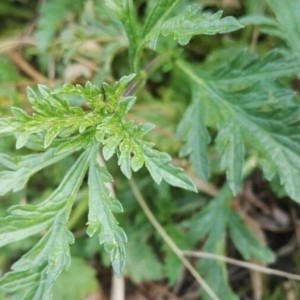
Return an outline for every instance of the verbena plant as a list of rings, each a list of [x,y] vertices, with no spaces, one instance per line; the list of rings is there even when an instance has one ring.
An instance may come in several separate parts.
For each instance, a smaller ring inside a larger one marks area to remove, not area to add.
[[[285,194],[296,201],[300,201],[300,176],[299,99],[286,80],[300,74],[299,22],[296,13],[300,8],[296,0],[284,4],[281,0],[266,1],[277,17],[252,15],[239,20],[230,16],[222,17],[222,11],[213,13],[202,10],[196,1],[162,0],[145,1],[142,13],[138,12],[139,6],[131,0],[91,1],[87,4],[82,1],[53,0],[42,4],[36,35],[39,51],[51,50],[51,42],[68,11],[78,15],[83,6],[85,12],[96,9],[92,19],[82,13],[79,28],[68,27],[61,37],[59,47],[64,50],[63,59],[68,60],[76,51],[63,44],[64,39],[80,39],[81,34],[108,38],[103,44],[102,68],[94,83],[88,82],[83,85],[67,83],[53,89],[43,85],[27,89],[27,96],[31,106],[28,111],[15,107],[11,108],[11,116],[0,118],[0,137],[11,135],[16,138],[16,149],[26,148],[26,154],[0,154],[0,196],[22,190],[34,174],[69,157],[75,158],[57,188],[37,203],[10,206],[9,215],[0,219],[0,245],[4,246],[36,235],[40,237],[29,251],[16,261],[0,280],[0,291],[8,295],[18,295],[19,299],[50,299],[52,289],[60,273],[71,265],[70,244],[74,244],[74,236],[68,224],[74,202],[81,188],[88,186],[88,202],[87,235],[96,236],[108,255],[115,273],[121,275],[125,266],[127,236],[114,215],[123,212],[122,205],[109,190],[107,184],[114,180],[105,162],[115,156],[121,172],[129,179],[144,166],[157,185],[164,181],[170,185],[193,192],[197,191],[196,185],[182,169],[172,164],[170,155],[162,151],[145,135],[153,129],[153,124],[132,121],[130,111],[142,97],[148,97],[143,91],[149,81],[168,72],[174,96],[186,109],[177,126],[177,140],[182,141],[178,155],[188,158],[193,171],[203,180],[208,180],[216,171],[211,162],[211,153],[217,151],[221,168],[226,174],[226,182],[216,197],[197,213],[178,224],[168,223],[169,231],[174,240],[183,247],[192,248],[199,241],[204,239],[203,250],[219,254],[225,254],[227,233],[244,259],[256,259],[262,262],[274,261],[273,253],[257,241],[243,223],[242,217],[231,206],[232,197],[239,193],[251,158],[269,181],[280,182]],[[191,61],[186,47],[192,39],[202,35],[226,34],[238,30],[240,35],[247,24],[259,25],[265,33],[283,39],[287,46],[260,54],[256,54],[234,44],[214,53],[204,61]],[[200,261],[198,268],[214,291],[222,299],[238,299],[228,285],[225,264],[212,261]],[[139,236],[150,236],[143,229],[129,249],[142,249],[139,254],[153,261],[152,274],[142,275],[137,281],[144,278],[161,278],[163,275],[149,246],[138,244]],[[128,49],[128,63],[124,63],[124,70],[117,71],[124,76],[112,83],[95,84],[112,76],[112,63],[120,49]],[[165,276],[173,283],[180,267],[165,248],[167,255]],[[172,208],[170,189],[164,184],[157,197],[166,191],[168,201],[165,209]],[[175,233],[182,228],[188,232],[188,239]],[[128,228],[133,228],[129,221],[123,220]],[[165,211],[170,221],[173,213]],[[202,290],[203,298],[210,297]],[[50,57],[40,55],[46,61]],[[184,197],[191,194],[181,192]],[[95,29],[89,34],[89,28]]]

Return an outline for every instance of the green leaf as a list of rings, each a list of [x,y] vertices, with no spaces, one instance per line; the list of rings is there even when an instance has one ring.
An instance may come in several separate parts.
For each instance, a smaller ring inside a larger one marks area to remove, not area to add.
[[[1,225],[0,234],[0,248],[8,244],[21,240],[38,233],[46,229],[49,225],[50,221],[45,217],[41,217],[37,218],[36,216],[34,220],[22,219],[19,220],[15,217],[11,216],[9,217],[0,219],[0,227]]]
[[[93,145],[94,141],[95,132],[93,131],[89,131],[84,134],[75,136],[69,137],[65,139],[61,139],[59,144],[56,148],[55,154],[63,154],[67,152],[73,152],[88,148],[89,147]]]
[[[113,10],[114,11],[119,14],[121,14],[122,10],[122,6],[123,0],[104,0],[106,6]]]
[[[151,45],[152,48],[155,48],[160,28],[163,22],[168,16],[174,8],[179,1],[180,0],[156,0],[154,1],[149,1],[146,14],[146,18],[143,25],[142,32],[141,36],[144,37],[145,42],[152,40]]]
[[[239,129],[238,125],[233,122],[226,123],[221,127],[216,140],[216,146],[221,156],[221,167],[226,170],[227,180],[228,184],[232,191],[235,196],[238,193],[242,183],[242,173],[244,158],[244,143],[242,135]]]
[[[57,278],[62,270],[70,267],[70,252],[69,245],[75,241],[73,235],[67,228],[67,223],[72,205],[86,172],[91,156],[96,151],[93,149],[87,149],[77,160],[65,176],[58,187],[46,200],[39,204],[22,206],[22,205],[13,206],[10,210],[10,216],[0,219],[0,223],[4,226],[0,226],[0,242],[1,246],[5,245],[12,242],[26,238],[39,232],[46,231],[38,243],[12,265],[12,270],[4,275],[0,280],[0,291],[6,292],[17,291],[13,286],[20,278],[26,276],[26,281],[23,286],[18,285],[18,289],[23,288],[24,290],[22,297],[29,300],[51,299],[51,290]]]
[[[8,293],[20,293],[20,295],[19,299],[29,299],[27,298],[26,298],[28,294],[28,289],[31,290],[34,284],[39,278],[39,274],[33,270],[28,270],[26,271],[21,271],[17,273],[15,272],[11,272],[4,275],[6,276],[1,277],[0,281],[1,283],[0,292],[4,291]],[[16,291],[16,286],[18,286],[18,291]],[[21,290],[22,292],[19,291]],[[25,293],[23,292],[26,291]]]
[[[2,153],[0,153],[0,165],[8,169],[12,170],[16,170],[18,167],[18,166],[14,157],[12,157],[9,155]]]
[[[173,3],[173,7],[175,3],[179,1],[165,0],[157,0],[155,1],[150,1],[147,8],[147,13],[146,18],[144,22],[142,33],[142,36],[146,36],[157,23],[157,22],[161,20],[168,10]]]
[[[45,51],[50,44],[58,28],[64,23],[66,15],[71,15],[80,12],[83,6],[84,1],[78,1],[77,0],[75,4],[72,0],[67,0],[61,1],[57,0],[53,0],[49,2],[45,2],[41,4],[39,13],[40,17],[39,17],[36,31],[35,36],[37,41],[37,45],[40,51]]]
[[[216,198],[211,201],[205,210],[209,212],[211,218],[207,219],[204,211],[199,216],[200,218],[204,218],[208,221],[205,224],[208,234],[207,238],[202,249],[202,251],[208,252],[219,255],[225,255],[226,228],[230,213],[230,206],[232,195],[228,187],[224,186],[220,191]],[[231,289],[228,283],[228,274],[225,262],[219,262],[206,259],[202,259],[199,263],[199,269],[202,274],[206,274],[204,278],[209,285],[218,296],[221,299],[227,299],[234,300],[238,299]],[[201,292],[203,299],[211,299],[202,289]]]
[[[105,160],[109,160],[115,153],[117,148],[121,142],[122,138],[123,137],[114,135],[111,136],[104,140],[103,145],[102,153]]]
[[[261,245],[253,236],[243,223],[241,218],[236,212],[231,212],[230,216],[228,220],[228,224],[230,232],[230,235],[235,246],[246,260],[253,259],[257,259],[263,262],[269,263],[274,262],[275,258],[274,253],[265,246]]]
[[[240,298],[232,291],[228,281],[229,281],[228,276],[226,269],[226,264],[222,262],[217,262],[210,260],[203,260],[199,266],[199,270],[205,274],[205,279],[207,283],[219,297],[219,299],[233,300],[237,300]],[[225,237],[221,237],[217,245],[211,245],[203,247],[203,251],[210,252],[219,255],[225,255]],[[211,300],[211,297],[206,294],[204,290],[200,290],[201,299],[206,300]]]
[[[30,118],[30,116],[23,110],[17,107],[11,107],[11,112],[14,118],[16,118],[18,120],[25,122],[29,120]]]
[[[178,126],[177,131],[177,136],[185,141],[185,143],[180,150],[180,156],[184,156],[189,155],[189,158],[194,170],[199,177],[207,181],[209,172],[208,168],[207,145],[210,141],[210,137],[204,123],[205,113],[204,107],[202,107],[201,102],[199,98],[200,96],[194,88],[193,95],[193,100],[191,104],[186,111],[181,121]]]
[[[243,27],[234,17],[227,17],[221,18],[222,14],[222,11],[212,14],[204,13],[199,6],[195,4],[196,5],[187,6],[185,10],[180,14],[164,22],[162,26],[162,31],[163,35],[167,36],[171,36],[175,39],[178,40],[179,44],[184,45],[188,43],[193,36],[198,35],[213,35],[219,33],[226,33],[237,30]]]
[[[165,153],[155,150],[148,146],[144,145],[143,147],[144,153],[144,160],[147,168],[155,182],[159,185],[163,178],[164,180],[171,185],[182,188],[192,191],[196,192],[197,188],[191,179],[185,175],[182,169],[175,167],[170,164],[171,159],[169,155]]]
[[[300,60],[293,56],[283,57],[279,50],[272,50],[266,53],[263,57],[260,57],[243,49],[232,55],[232,58],[225,62],[222,62],[219,66],[215,66],[213,71],[212,69],[206,78],[223,87],[231,89],[237,87],[241,88],[242,87],[252,86],[254,83],[258,83],[267,79],[269,81],[278,79],[283,77],[292,76],[298,73],[300,68]]]
[[[87,233],[92,236],[97,232],[99,232],[99,242],[104,245],[105,251],[109,253],[111,262],[115,273],[120,276],[123,270],[125,263],[125,243],[128,241],[125,233],[116,220],[113,214],[115,210],[117,201],[118,213],[121,207],[120,203],[110,195],[106,184],[112,181],[112,179],[105,167],[100,167],[94,159],[90,163],[88,180],[89,188],[89,202],[88,225]]]
[[[215,127],[220,128],[231,122],[231,128],[237,127],[239,132],[241,132],[244,142],[253,150],[259,152],[261,157],[264,161],[268,160],[273,171],[276,165],[276,172],[279,176],[281,183],[290,197],[296,201],[300,201],[300,185],[296,182],[300,181],[300,144],[298,132],[300,127],[299,112],[300,109],[297,100],[296,95],[289,90],[281,88],[279,84],[266,78],[263,83],[253,82],[249,87],[247,77],[247,72],[241,73],[238,82],[240,82],[245,74],[244,80],[246,87],[241,85],[237,91],[234,81],[225,87],[214,85],[211,77],[209,81],[203,76],[194,71],[193,67],[179,62],[178,66],[198,88],[202,95],[201,100],[206,108],[208,118],[215,115],[216,110],[219,114],[219,118]],[[241,145],[238,146],[241,135],[235,134],[236,143],[234,151],[239,154],[236,158],[242,159]],[[238,175],[228,170],[228,174],[237,181]],[[296,59],[293,64],[298,65],[298,61]],[[277,66],[279,72],[280,66],[280,62]],[[241,160],[240,162],[236,162],[237,165],[242,164]],[[236,189],[235,185],[231,186]]]
[[[300,2],[297,0],[290,0],[286,1],[274,0],[267,0],[267,2],[270,7],[274,12],[276,17],[281,34],[279,35],[285,40],[289,47],[293,50],[294,54],[299,56],[300,48],[300,19],[299,21]]]
[[[184,270],[184,267],[181,261],[179,260],[177,255],[171,250],[167,244],[163,244],[162,249],[165,254],[163,264],[165,275],[167,278],[169,285],[175,285]],[[173,222],[171,222],[166,225],[166,230],[168,234],[177,246],[178,245],[181,249],[191,249],[195,246],[195,242],[190,239],[189,235],[186,234],[186,230],[180,228],[180,224]]]
[[[59,134],[61,130],[58,128],[49,128],[47,131],[47,132],[44,139],[44,148],[48,148],[52,143],[54,140]]]
[[[72,263],[70,267],[67,271],[62,272],[54,286],[53,291],[53,299],[58,300],[72,299],[73,300],[80,300],[84,299],[90,295],[97,293],[98,289],[98,283],[96,277],[96,273],[95,269],[88,265],[82,258],[72,257]]]
[[[139,232],[139,228],[134,227],[136,228],[132,228],[133,232],[130,232],[128,238],[128,242],[126,246],[126,251],[127,255],[126,259],[125,274],[131,278],[135,283],[139,283],[145,281],[154,280],[158,280],[162,278],[163,274],[162,270],[162,266],[154,250],[147,241],[145,237],[145,232],[143,233]]]
[[[43,153],[34,154],[28,155],[21,157],[16,156],[9,159],[15,161],[15,165],[12,170],[8,170],[0,171],[0,196],[5,194],[11,191],[18,191],[24,188],[24,187],[31,176],[40,170],[46,167],[59,161],[68,155],[69,155],[73,152],[66,152],[62,154],[56,154],[54,149],[52,148]]]
[[[140,37],[138,33],[138,25],[135,8],[133,3],[132,0],[124,0],[122,9],[118,9],[118,14],[121,21],[124,27],[129,43],[129,59],[131,64],[132,70],[137,71],[138,71],[138,67],[137,63],[138,57],[138,49],[140,41]]]
[[[13,131],[14,133],[14,126],[12,126],[11,121],[10,123],[11,118],[0,118],[0,136],[11,134],[12,134]]]
[[[124,140],[123,140],[119,146],[120,152],[118,159],[118,164],[120,167],[123,174],[129,179],[131,178],[131,151],[132,153],[131,148],[130,141]]]

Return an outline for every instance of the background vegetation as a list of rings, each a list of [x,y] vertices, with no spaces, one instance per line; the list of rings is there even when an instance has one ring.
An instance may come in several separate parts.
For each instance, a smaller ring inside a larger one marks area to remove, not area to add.
[[[300,54],[300,2],[296,0],[191,0],[181,1],[155,0],[147,1],[57,0],[45,1],[11,0],[0,3],[0,243],[0,252],[0,299],[49,299],[82,299],[148,299],[300,299],[299,277],[290,273],[299,273],[300,229],[299,225],[300,175],[299,94]],[[121,278],[116,281],[110,265]],[[121,287],[125,281],[126,293]]]

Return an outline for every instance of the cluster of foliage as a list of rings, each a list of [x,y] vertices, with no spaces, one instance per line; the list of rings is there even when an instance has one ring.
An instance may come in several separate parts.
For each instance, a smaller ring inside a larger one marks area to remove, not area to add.
[[[43,71],[55,60],[57,64],[57,76],[64,77],[64,67],[81,55],[97,63],[100,69],[85,84],[67,83],[50,88],[43,84],[27,89],[28,104],[22,108],[12,105],[10,117],[5,112],[0,119],[0,194],[6,203],[14,203],[0,220],[0,246],[16,250],[23,255],[13,263],[10,270],[0,280],[0,292],[14,299],[49,299],[63,275],[62,271],[71,267],[71,257],[79,253],[89,259],[100,250],[103,263],[110,261],[115,274],[125,273],[134,281],[167,278],[170,285],[175,282],[183,267],[173,254],[149,228],[149,224],[137,206],[127,181],[138,171],[137,184],[146,198],[151,198],[151,207],[174,241],[183,249],[192,249],[201,242],[202,250],[224,255],[228,236],[244,260],[254,259],[263,263],[275,261],[274,253],[257,240],[243,222],[243,216],[233,208],[232,200],[241,190],[244,178],[255,168],[259,168],[277,192],[300,202],[300,108],[297,93],[291,89],[290,79],[300,74],[300,22],[297,14],[300,10],[300,1],[266,0],[267,9],[264,15],[259,1],[246,1],[245,8],[247,14],[239,18],[223,15],[222,11],[209,11],[195,1],[165,0],[137,1],[128,0],[92,1],[52,0],[40,4],[34,36],[37,43],[33,53]],[[226,264],[203,260],[196,267],[217,295],[223,299],[238,299],[237,292],[229,288]],[[226,177],[217,195],[211,200],[203,193],[196,194],[197,187],[183,169],[174,165],[169,154],[181,156],[180,162],[188,162],[188,171],[196,180],[211,181]],[[253,26],[278,46],[271,50],[265,46],[255,51],[249,51],[249,35]],[[0,65],[8,71],[0,73],[0,82],[15,80],[16,75],[7,60],[1,58]],[[86,222],[89,240],[81,236],[71,250],[77,230],[83,228]],[[6,94],[1,90],[1,97],[15,98],[16,91],[7,89]],[[109,188],[113,181],[119,201]],[[29,200],[25,205],[19,203],[26,193]],[[212,39],[216,44],[210,54],[209,44]],[[203,299],[210,299],[205,291],[201,290]],[[159,257],[159,253],[164,253],[164,263]],[[151,240],[159,250],[155,252]],[[43,178],[42,190],[38,190]]]

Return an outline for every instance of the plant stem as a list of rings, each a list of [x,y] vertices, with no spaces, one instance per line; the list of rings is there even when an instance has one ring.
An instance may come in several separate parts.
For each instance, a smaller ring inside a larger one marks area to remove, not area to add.
[[[111,293],[110,300],[125,300],[125,281],[124,276],[118,277],[116,276],[114,272],[113,272],[112,276],[112,280]],[[109,182],[105,184],[109,191],[111,195],[115,197],[115,192],[113,184]],[[102,156],[101,155],[99,151],[96,158],[99,165],[100,166],[104,166],[105,168],[105,163]]]
[[[267,274],[276,275],[276,276],[285,277],[294,280],[300,281],[300,275],[295,274],[282,271],[266,267],[256,264],[242,261],[224,256],[218,255],[211,253],[204,252],[198,251],[182,251],[182,254],[186,256],[193,257],[209,259],[223,262],[242,267],[252,270]]]
[[[171,52],[167,52],[158,56],[148,63],[143,70],[140,71],[137,75],[135,79],[128,87],[125,91],[123,95],[124,96],[129,96],[135,94],[136,91],[143,86],[149,77],[149,75],[163,65],[172,57],[172,53]]]
[[[148,206],[145,200],[139,190],[135,182],[132,178],[129,182],[130,186],[135,197],[150,222],[173,252],[188,270],[199,284],[205,290],[212,300],[220,300],[218,297],[206,282],[200,275],[187,258],[183,254],[182,252],[167,233],[160,224],[157,220]]]

